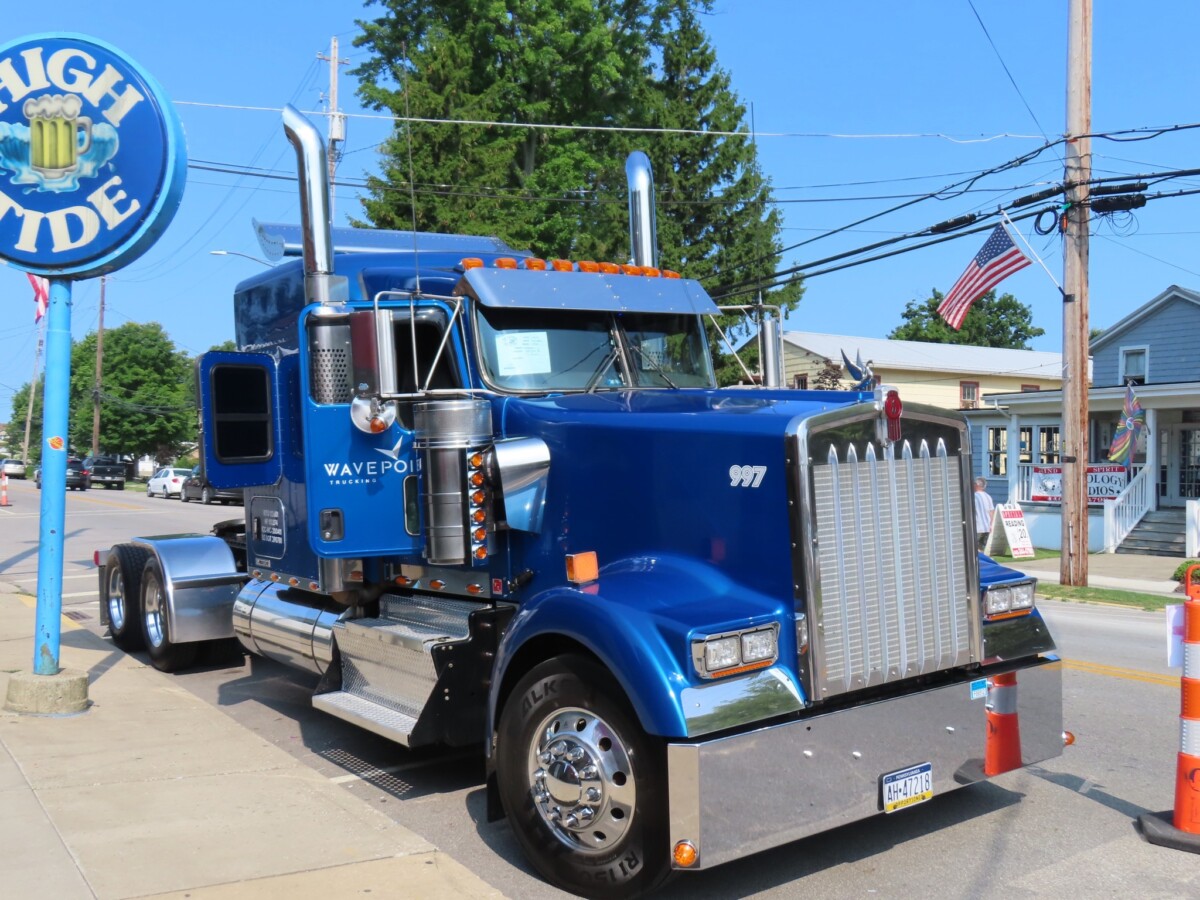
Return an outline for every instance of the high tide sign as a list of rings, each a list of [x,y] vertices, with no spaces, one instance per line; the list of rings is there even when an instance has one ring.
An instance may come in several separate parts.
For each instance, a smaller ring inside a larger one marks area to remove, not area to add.
[[[153,78],[126,55],[100,40],[76,34],[43,34],[22,38],[0,47],[0,257],[19,268],[49,277],[89,278],[120,268],[144,253],[167,226],[181,199],[187,172],[181,127],[173,108]]]

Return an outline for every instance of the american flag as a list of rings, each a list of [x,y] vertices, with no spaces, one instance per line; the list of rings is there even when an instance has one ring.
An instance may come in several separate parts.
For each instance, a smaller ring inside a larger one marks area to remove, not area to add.
[[[47,279],[43,277],[34,275],[31,273],[26,273],[29,280],[34,291],[34,297],[36,305],[35,324],[39,322],[47,312],[49,299],[48,295],[49,289],[49,283]]]
[[[1009,275],[1029,265],[1031,261],[1013,241],[1006,228],[1002,224],[996,226],[981,249],[939,305],[937,311],[951,328],[959,330],[972,304],[984,294]]]

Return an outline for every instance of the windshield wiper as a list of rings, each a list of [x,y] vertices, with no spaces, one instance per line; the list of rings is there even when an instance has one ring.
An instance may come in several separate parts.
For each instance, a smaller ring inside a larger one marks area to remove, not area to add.
[[[650,355],[641,350],[639,346],[630,342],[628,344],[629,348],[637,354],[641,359],[646,361],[658,375],[660,375],[670,388],[678,390],[679,386],[672,381],[659,363]]]
[[[592,393],[598,385],[600,381],[614,364],[618,357],[618,348],[615,346],[610,349],[602,364],[598,369],[590,378],[585,387],[585,393]]]

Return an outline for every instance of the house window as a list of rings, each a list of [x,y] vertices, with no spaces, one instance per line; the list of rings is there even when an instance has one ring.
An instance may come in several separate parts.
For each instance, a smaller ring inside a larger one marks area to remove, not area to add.
[[[1021,392],[1035,392],[1040,391],[1040,385],[1034,384],[1022,384],[1020,388]]]
[[[1059,464],[1061,453],[1061,435],[1059,426],[1043,426],[1038,429],[1038,462],[1042,464]]]
[[[1031,426],[1022,426],[1019,430],[1019,453],[1018,457],[1020,463],[1032,463],[1033,459],[1032,454],[1033,436],[1033,431]]]
[[[967,381],[960,381],[960,408],[965,409],[974,409],[978,407],[979,389],[979,382]]]
[[[795,374],[793,377],[793,388],[796,389],[804,390],[808,389],[808,374]]]
[[[1133,348],[1122,348],[1120,352],[1121,363],[1120,372],[1120,384],[1130,383],[1135,384],[1145,384],[1148,370],[1148,352],[1146,347],[1135,347]]]
[[[1007,474],[1007,427],[988,427],[986,443],[987,449],[986,474],[993,476],[1003,476]]]

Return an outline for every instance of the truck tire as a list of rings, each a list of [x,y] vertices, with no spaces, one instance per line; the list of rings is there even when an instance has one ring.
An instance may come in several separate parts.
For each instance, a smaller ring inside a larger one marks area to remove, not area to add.
[[[166,593],[161,565],[156,557],[151,556],[147,559],[142,573],[140,594],[141,600],[141,627],[147,653],[153,666],[162,672],[173,672],[191,665],[197,654],[200,645],[193,643],[175,644],[171,639],[166,606]]]
[[[536,869],[551,883],[569,892],[592,898],[630,898],[655,888],[669,875],[667,800],[665,793],[665,749],[661,740],[644,733],[615,679],[598,664],[579,656],[567,655],[540,663],[518,682],[498,719],[497,778],[502,803],[519,843]]]
[[[100,599],[107,613],[109,633],[114,645],[124,651],[129,652],[143,649],[144,643],[141,626],[140,584],[148,553],[145,549],[129,544],[121,544],[113,547],[108,556]]]

